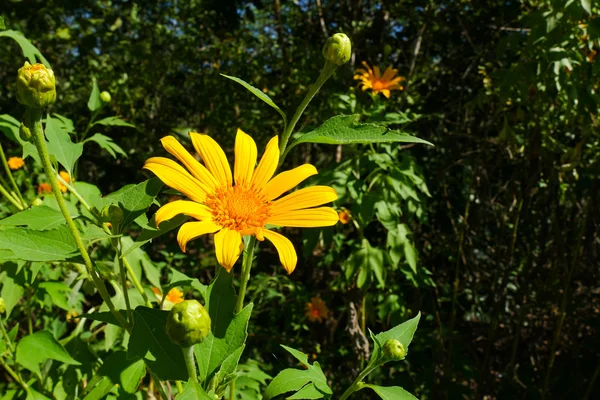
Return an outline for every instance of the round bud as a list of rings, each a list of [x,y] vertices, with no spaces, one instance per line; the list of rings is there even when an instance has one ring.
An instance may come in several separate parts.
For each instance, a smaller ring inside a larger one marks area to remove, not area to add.
[[[330,62],[338,66],[340,66],[346,63],[350,60],[351,54],[351,44],[350,40],[346,34],[340,33],[336,33],[328,39],[323,48],[322,53],[325,59]]]
[[[22,141],[31,141],[32,137],[30,129],[22,122],[21,122],[19,130],[19,135]]]
[[[25,62],[24,66],[19,69],[17,79],[17,100],[22,104],[35,109],[41,109],[54,103],[56,99],[56,83],[53,71],[42,64],[36,64],[32,65],[28,62]]]
[[[0,314],[4,314],[6,312],[5,303],[3,299],[3,298],[0,297]]]
[[[102,221],[110,223],[114,226],[119,225],[124,219],[124,214],[122,209],[118,205],[114,204],[110,204],[102,209],[101,216],[102,214]]]
[[[393,360],[400,360],[404,359],[406,355],[406,351],[404,347],[400,341],[394,339],[390,339],[385,342],[383,347],[383,351],[385,356]]]
[[[39,206],[43,204],[43,200],[39,198],[37,198],[33,200],[32,205],[35,206]]]
[[[104,91],[100,93],[100,98],[103,103],[109,103],[111,100],[111,95],[108,91]]]
[[[180,303],[175,304],[169,313],[166,324],[166,332],[173,343],[183,348],[187,348],[202,342],[209,334],[211,329],[211,321],[207,310],[196,300],[186,300]]]

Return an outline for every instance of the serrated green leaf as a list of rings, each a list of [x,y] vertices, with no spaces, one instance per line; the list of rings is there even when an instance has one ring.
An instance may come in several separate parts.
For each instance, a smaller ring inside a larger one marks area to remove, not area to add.
[[[121,225],[122,229],[126,227],[138,217],[146,212],[153,202],[156,196],[164,184],[157,178],[152,178],[141,183],[127,185],[116,192],[110,194],[105,197],[105,205],[116,203],[121,207],[124,213],[124,219]]]
[[[126,255],[138,248],[158,237],[182,225],[188,218],[186,215],[181,214],[170,220],[161,223],[159,228],[156,227],[154,214],[149,222],[149,223],[142,227],[142,231],[138,237],[137,235],[135,242],[129,247],[125,247],[124,255]]]
[[[100,98],[100,94],[96,81],[96,79],[92,79],[92,90],[89,97],[87,105],[88,105],[88,109],[93,112],[97,111],[98,110],[102,107],[102,102]]]
[[[75,129],[74,124],[72,120],[66,117],[56,113],[53,113],[53,117],[58,124],[59,124],[62,129],[69,133],[75,133]]]
[[[152,261],[146,252],[139,248],[134,248],[133,251],[128,251],[126,255],[124,255],[129,263],[135,270],[144,271],[144,274],[151,284],[156,287],[160,287],[160,272],[157,266]],[[123,247],[129,249],[133,247],[134,243],[130,237],[126,236],[121,239]],[[142,278],[138,275],[138,279]]]
[[[84,141],[83,144],[91,141],[96,143],[102,148],[106,150],[113,158],[117,158],[117,153],[127,157],[127,155],[123,149],[115,143],[114,143],[113,139],[109,137],[102,134],[97,133],[92,136]]]
[[[44,205],[40,205],[17,213],[7,218],[0,220],[0,226],[22,226],[30,229],[42,231],[55,228],[65,223],[65,219],[61,212]],[[73,219],[79,215],[72,215]]]
[[[284,122],[284,126],[287,126],[287,118],[285,114],[273,101],[270,97],[260,90],[241,79],[236,77],[230,76],[224,74],[220,74],[220,75],[233,81],[241,85],[251,92],[251,93],[270,106],[276,110],[282,117]]]
[[[199,369],[199,374],[201,381],[206,382],[210,381],[223,361],[231,354],[245,343],[247,335],[247,327],[252,309],[252,303],[248,304],[240,313],[234,315],[236,297],[234,292],[232,274],[219,267],[219,272],[207,290],[207,309],[211,318],[211,333],[203,342],[195,346],[194,350]]]
[[[82,154],[83,150],[83,143],[73,143],[68,133],[63,129],[61,124],[57,119],[53,118],[48,114],[46,120],[45,133],[48,141],[47,146],[50,155],[55,157],[58,162],[66,169],[69,175],[73,175],[73,169],[76,162]]]
[[[183,392],[176,396],[176,400],[213,400],[213,398],[206,393],[198,383],[192,382],[191,381],[186,383],[183,389]]]
[[[189,278],[188,276],[173,268],[171,268],[171,278],[169,284],[164,292],[167,293],[171,289],[178,286],[190,286],[199,291],[202,297],[206,302],[208,297],[207,296],[208,286],[203,284],[196,278]]]
[[[353,115],[343,115],[335,116],[313,131],[303,134],[288,147],[288,150],[297,145],[303,143],[338,144],[390,143],[392,142],[405,143],[417,143],[433,145],[429,142],[421,139],[404,132],[391,130],[386,127],[367,123],[357,123],[360,115],[355,114]]]
[[[398,340],[404,347],[407,352],[416,330],[421,316],[420,311],[417,316],[387,331],[379,333],[375,336],[380,344],[384,345],[386,341],[391,339]],[[373,350],[369,363],[378,361],[382,355],[382,351],[377,345]]]
[[[114,385],[119,384],[124,391],[131,394],[135,393],[136,389],[146,373],[146,367],[143,361],[139,358],[128,359],[125,351],[118,351],[111,354],[104,362],[90,382],[86,387],[86,392],[89,392],[85,399],[102,398],[107,394]]]
[[[18,302],[22,299],[24,292],[24,285],[26,281],[24,270],[19,271],[17,263],[7,262],[2,265],[2,273],[0,273],[0,283],[2,284],[2,288],[0,292],[0,297],[5,301],[6,319],[10,316],[12,311]]]
[[[31,64],[37,63],[37,60],[40,60],[46,67],[51,68],[50,64],[41,53],[21,32],[12,30],[5,30],[0,32],[0,37],[7,37],[11,38],[17,42],[23,52],[24,56],[28,59]]]
[[[413,395],[401,387],[397,386],[386,387],[375,385],[370,384],[366,384],[361,387],[361,389],[368,388],[372,389],[374,391],[379,395],[381,399],[386,400],[417,400],[417,398]]]
[[[44,362],[48,359],[52,359],[70,365],[80,365],[80,363],[73,359],[70,355],[58,341],[54,337],[49,331],[44,330],[24,337],[17,343],[16,352],[16,362],[25,368],[41,376],[40,363]]]
[[[309,366],[308,357],[306,354],[299,351],[290,347],[283,345],[279,345],[291,354],[301,363],[306,366]]]
[[[127,351],[128,358],[139,357],[144,359],[146,363],[157,376],[162,380],[188,380],[188,375],[181,348],[173,344],[166,334],[165,328],[168,312],[160,310],[152,309],[142,306],[138,306],[133,312],[134,323],[129,342],[129,347]]]
[[[53,304],[66,311],[70,310],[68,299],[68,295],[71,291],[71,288],[63,282],[42,282],[37,286],[41,289],[45,291],[50,295]]]
[[[11,260],[38,261],[63,261],[76,256],[78,251],[74,240],[71,233],[66,225],[61,225],[59,228],[45,231],[38,231],[19,228],[0,231],[0,249],[2,256],[0,261]]]
[[[227,377],[235,373],[240,359],[243,352],[245,348],[245,345],[242,345],[227,357],[223,361],[218,371],[215,376],[216,384],[217,387],[221,385]]]
[[[94,122],[92,126],[96,125],[113,126],[119,126],[130,127],[135,128],[135,125],[132,124],[125,121],[120,118],[115,116],[111,116]]]

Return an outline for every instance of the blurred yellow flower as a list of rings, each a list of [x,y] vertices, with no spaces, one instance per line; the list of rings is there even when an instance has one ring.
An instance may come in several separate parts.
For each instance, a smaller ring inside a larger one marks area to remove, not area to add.
[[[15,170],[19,169],[24,166],[24,162],[22,158],[18,157],[10,157],[7,161],[7,163],[10,169]]]
[[[61,171],[59,174],[60,176],[65,182],[70,183],[70,174],[65,171]],[[66,193],[68,188],[59,181],[59,189],[62,191],[60,192]]]
[[[309,321],[313,322],[317,321],[318,322],[322,322],[323,320],[328,318],[329,312],[327,307],[323,301],[318,297],[312,297],[310,302],[307,303],[305,307],[305,314]]]
[[[343,208],[342,211],[338,212],[339,219],[342,224],[348,224],[352,219],[352,217],[350,213],[347,209]]]
[[[184,297],[184,293],[178,288],[172,288],[167,294],[165,297],[165,301],[175,304],[179,303],[185,300]],[[162,293],[160,289],[156,287],[153,287],[152,290],[155,294],[158,300],[162,302]]]
[[[37,189],[38,191],[38,195],[47,194],[52,193],[52,188],[50,184],[45,182],[40,184],[39,185]]]
[[[235,141],[235,159],[233,175],[223,149],[208,135],[190,132],[192,144],[204,162],[203,166],[171,135],[160,140],[165,149],[182,163],[186,169],[174,161],[163,157],[154,157],[147,160],[144,168],[153,172],[168,186],[181,192],[191,200],[178,200],[165,204],[154,214],[157,225],[180,214],[191,216],[199,221],[184,223],[179,230],[177,239],[181,249],[185,253],[187,242],[207,233],[216,233],[214,239],[217,261],[229,272],[243,251],[242,235],[254,235],[260,242],[267,238],[276,247],[281,263],[289,274],[296,268],[297,256],[291,241],[279,233],[266,228],[267,225],[287,227],[314,227],[331,226],[338,222],[338,213],[332,207],[317,207],[337,199],[337,194],[333,188],[325,186],[315,186],[298,190],[284,197],[280,196],[317,172],[316,168],[308,163],[291,170],[283,172],[273,177],[279,161],[278,137],[273,137],[268,143],[264,154],[257,167],[257,148],[253,138],[238,129]]]
[[[402,90],[405,88],[399,83],[407,80],[402,76],[396,76],[398,72],[397,70],[390,67],[386,69],[382,76],[378,66],[374,66],[372,70],[366,62],[362,62],[364,68],[358,68],[354,76],[354,80],[360,81],[359,84],[363,91],[369,89],[375,94],[382,93],[387,98],[389,98],[392,90]]]

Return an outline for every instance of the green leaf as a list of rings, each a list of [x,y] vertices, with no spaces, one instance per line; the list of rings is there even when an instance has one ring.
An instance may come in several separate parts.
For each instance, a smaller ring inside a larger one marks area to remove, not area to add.
[[[0,37],[7,37],[11,38],[16,41],[21,48],[25,57],[28,59],[31,64],[33,64],[37,62],[36,58],[42,62],[46,67],[51,68],[50,64],[41,53],[21,32],[12,30],[6,30],[0,32]]]
[[[236,82],[244,87],[261,100],[273,108],[282,116],[285,126],[287,126],[287,118],[285,114],[273,101],[270,97],[260,90],[241,79],[236,77],[230,76],[223,74],[219,74],[222,76]]]
[[[146,212],[154,200],[163,185],[159,178],[152,178],[139,184],[131,184],[125,186],[116,192],[110,194],[105,197],[105,205],[116,203],[121,207],[124,213],[124,219],[121,225],[121,230],[126,227],[138,217]]]
[[[102,107],[102,102],[100,98],[100,94],[96,81],[95,77],[92,81],[93,86],[87,104],[90,111],[94,112],[98,110]]]
[[[82,182],[74,182],[73,186],[84,200],[93,208],[99,211],[101,211],[104,206],[104,202],[105,202],[99,189],[97,186],[88,183]]]
[[[135,242],[129,247],[125,247],[124,255],[125,255],[151,241],[155,238],[160,236],[172,230],[177,228],[185,222],[189,218],[185,215],[181,214],[170,220],[161,223],[159,228],[156,227],[154,214],[148,224],[142,227],[142,231],[138,237],[137,235]]]
[[[388,143],[392,142],[409,143],[417,143],[433,145],[429,142],[421,139],[404,132],[391,130],[386,127],[372,124],[358,124],[359,114],[353,115],[343,115],[335,116],[313,131],[303,134],[290,145],[287,150],[301,143],[342,144]]]
[[[132,124],[125,121],[120,118],[115,116],[111,116],[94,122],[92,126],[96,125],[113,126],[119,126],[130,127],[135,128],[135,125]]]
[[[219,367],[227,357],[244,344],[247,336],[247,327],[252,309],[252,303],[248,304],[241,312],[234,316],[236,296],[232,284],[233,280],[232,274],[220,267],[217,276],[212,282],[207,291],[207,309],[211,318],[211,333],[203,342],[195,346],[194,350],[198,364],[200,377],[203,382],[209,382]]]
[[[133,251],[128,251],[125,256],[130,265],[136,270],[143,270],[146,277],[151,284],[156,287],[161,287],[160,278],[160,271],[152,261],[146,252],[136,247]],[[131,237],[126,236],[121,239],[123,247],[131,249],[133,247],[134,243]],[[141,278],[139,275],[137,279]]]
[[[208,287],[200,282],[197,278],[190,278],[186,275],[173,268],[171,268],[172,275],[169,284],[163,293],[168,293],[170,289],[179,286],[190,286],[199,291],[203,299],[207,302],[207,295]]]
[[[301,388],[301,389],[291,396],[287,397],[287,400],[298,399],[318,399],[323,398],[326,394],[318,389],[313,383],[310,383]]]
[[[6,318],[10,317],[12,311],[16,305],[22,298],[24,293],[25,275],[22,269],[19,273],[17,263],[6,263],[2,265],[3,272],[0,275],[0,283],[2,284],[2,288],[0,292],[0,297],[5,301]]]
[[[71,291],[71,288],[63,282],[41,282],[38,287],[43,290],[50,295],[53,304],[66,311],[70,310],[68,299],[68,295]]]
[[[146,363],[157,376],[162,380],[188,380],[188,375],[181,348],[173,344],[166,334],[165,328],[168,312],[160,310],[152,309],[142,306],[138,306],[133,312],[134,323],[129,342],[129,347],[127,351],[128,358],[139,357],[144,359]]]
[[[52,118],[48,113],[46,120],[45,132],[48,142],[47,147],[50,155],[54,156],[59,163],[65,168],[70,175],[73,175],[73,169],[76,162],[83,152],[83,143],[72,143],[70,136],[62,127],[61,123],[56,118]]]
[[[416,330],[421,316],[420,311],[417,316],[387,331],[375,335],[375,341],[382,345],[384,345],[387,340],[394,339],[399,341],[403,345],[407,352]],[[381,358],[382,354],[381,346],[374,346],[369,363],[376,362]]]
[[[235,373],[240,359],[243,352],[245,348],[245,345],[242,345],[227,357],[222,363],[218,371],[215,376],[216,383],[216,387],[222,386],[225,383],[229,383],[235,379]]]
[[[183,392],[176,396],[176,400],[213,400],[213,398],[206,393],[198,383],[192,382],[191,381],[186,383],[183,389]]]
[[[91,314],[86,313],[79,315],[79,318],[84,318],[92,320],[101,322],[105,322],[116,326],[121,327],[121,325],[112,313],[113,312],[96,312]],[[119,310],[119,311],[127,320],[127,314],[125,310]]]
[[[2,114],[4,115],[0,115],[0,131],[3,131],[8,138],[16,143],[20,144],[23,149],[22,157],[24,160],[28,157],[31,156],[37,163],[41,164],[39,156],[36,148],[34,144],[27,141],[21,140],[19,132],[20,126],[20,122],[11,116],[6,114]]]
[[[581,4],[587,13],[591,15],[592,13],[592,0],[581,0]]]
[[[378,282],[378,287],[383,288],[385,284],[383,263],[384,261],[384,254],[382,250],[371,246],[365,238],[362,243],[361,249],[353,253],[344,264],[344,268],[347,279],[351,279],[357,269],[358,270],[357,285],[359,288],[363,287],[373,272]]]
[[[0,226],[23,226],[35,230],[41,231],[55,228],[60,225],[65,224],[65,219],[61,212],[44,205],[40,205],[17,213],[7,218],[0,220]],[[72,215],[73,219],[78,215]]]
[[[25,368],[41,376],[39,365],[49,359],[56,360],[69,365],[80,365],[80,363],[73,359],[60,343],[54,337],[49,331],[43,330],[27,336],[23,338],[17,343],[16,352],[16,362]]]
[[[127,157],[127,155],[123,149],[119,146],[109,137],[102,134],[97,133],[92,136],[84,141],[83,143],[88,143],[86,142],[92,141],[98,144],[102,148],[106,150],[113,158],[117,158],[117,153]]]
[[[5,22],[3,18],[3,17],[0,16],[0,30],[5,30],[6,28]]]
[[[114,385],[119,384],[124,391],[131,394],[135,393],[139,384],[146,373],[146,367],[143,360],[139,358],[128,359],[125,351],[118,351],[111,354],[104,362],[87,386],[85,390],[89,394],[84,398],[89,399],[99,399],[104,397]]]
[[[376,392],[383,400],[417,400],[417,398],[407,391],[402,388],[398,386],[385,387],[374,385],[369,384],[365,384],[359,389],[369,388]]]
[[[69,133],[75,133],[75,128],[74,124],[72,120],[66,117],[56,113],[53,113],[53,117],[55,121],[59,124],[62,129]]]
[[[38,231],[20,228],[5,230],[0,230],[0,251],[2,255],[1,260],[47,261],[64,261],[77,255],[77,248],[71,233],[66,225],[61,225],[59,228],[45,231]]]

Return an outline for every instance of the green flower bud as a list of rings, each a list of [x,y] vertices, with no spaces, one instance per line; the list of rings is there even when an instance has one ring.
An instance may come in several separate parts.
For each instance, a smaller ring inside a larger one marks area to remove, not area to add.
[[[183,348],[187,348],[202,342],[209,334],[211,329],[211,322],[210,317],[206,309],[196,300],[186,300],[180,303],[175,304],[169,313],[166,324],[166,332],[172,342]]]
[[[323,48],[322,53],[325,59],[330,62],[338,66],[340,66],[346,63],[350,60],[351,54],[351,42],[347,35],[342,33],[336,33],[328,39]]]
[[[400,341],[394,339],[390,339],[385,342],[383,347],[383,351],[385,356],[393,360],[400,360],[404,359],[406,355],[406,351],[404,347]]]
[[[102,209],[101,215],[104,222],[108,222],[114,226],[119,225],[124,219],[124,214],[122,209],[118,205],[114,204],[110,204]]]
[[[31,141],[32,139],[32,137],[30,129],[22,122],[21,122],[19,130],[19,135],[22,141]]]
[[[39,198],[37,198],[33,200],[32,205],[35,206],[39,206],[43,204],[43,200]]]
[[[18,70],[17,85],[17,100],[22,104],[35,109],[41,109],[55,102],[56,98],[56,86],[55,77],[53,71],[42,64],[36,64],[32,65],[25,61],[24,66]]]
[[[0,314],[4,314],[6,311],[5,304],[4,300],[0,297]]]
[[[103,103],[107,103],[111,102],[111,95],[108,91],[104,91],[100,93],[100,98]]]

